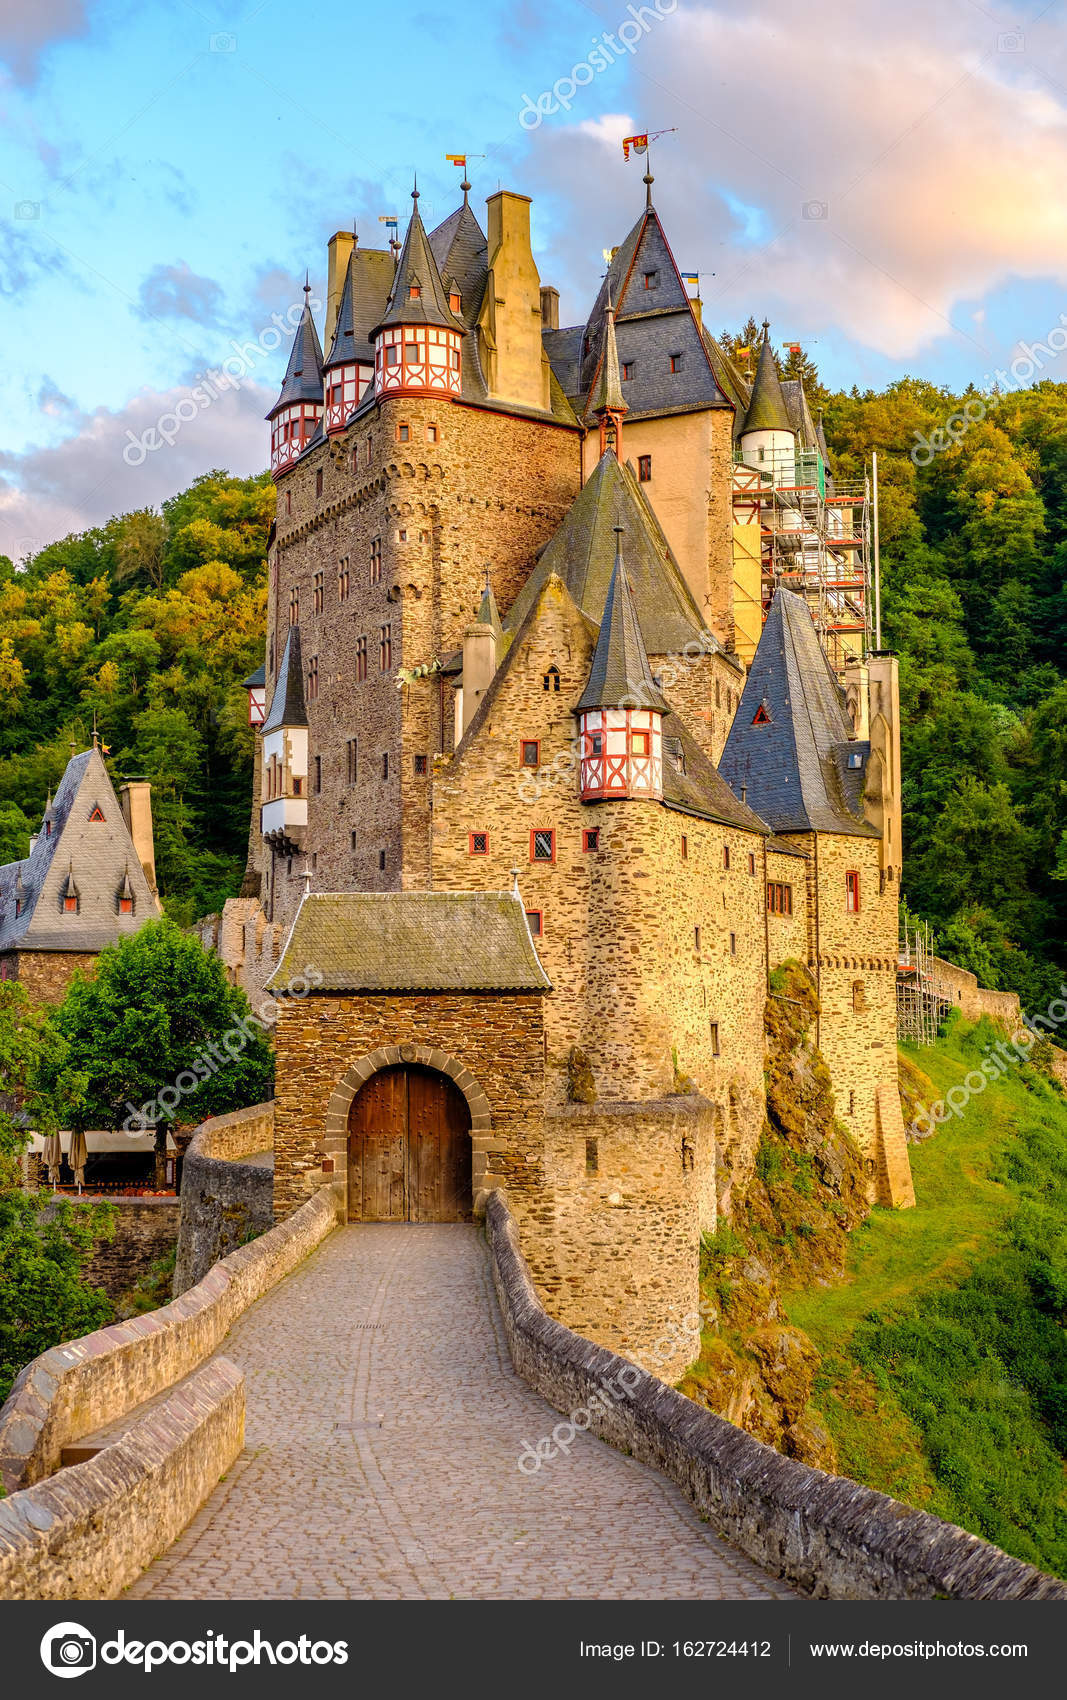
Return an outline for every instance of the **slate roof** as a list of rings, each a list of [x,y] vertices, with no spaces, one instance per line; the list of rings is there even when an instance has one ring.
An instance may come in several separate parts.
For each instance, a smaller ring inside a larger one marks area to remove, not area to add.
[[[45,820],[52,823],[51,835],[42,830],[26,859],[0,867],[0,952],[14,949],[95,953],[138,929],[160,911],[132,842],[101,753],[96,747],[71,758]],[[135,903],[133,915],[118,915],[117,902],[127,880]],[[62,899],[70,886],[80,902],[77,913],[64,913]],[[21,897],[21,914],[15,915],[16,897]],[[103,819],[90,819],[98,809]]]
[[[741,802],[694,739],[678,715],[672,715],[664,727],[663,798],[665,804],[679,811],[768,836],[770,828],[748,804]],[[768,837],[769,846],[774,841]]]
[[[251,689],[259,687],[264,687],[266,683],[266,666],[264,661],[243,683],[244,687]]]
[[[750,400],[743,426],[744,433],[759,430],[777,430],[789,432],[794,430],[782,391],[769,336],[769,328],[765,321],[763,338]]]
[[[405,324],[429,324],[463,332],[467,327],[452,313],[437,263],[418,210],[419,191],[412,192],[413,209],[397,265],[387,306],[379,324],[372,329],[372,336],[384,327]],[[410,290],[415,285],[421,291],[417,298],[411,299]]]
[[[676,653],[695,640],[719,648],[714,639],[703,635],[704,622],[678,565],[631,468],[621,466],[611,448],[603,456],[540,557],[508,613],[506,626],[513,631],[521,624],[549,576],[554,573],[563,580],[577,605],[598,627],[603,619],[616,553],[615,525],[620,522],[625,530],[627,575],[645,644],[650,655]]]
[[[499,612],[497,601],[491,584],[487,584],[482,596],[477,616],[478,622],[489,625],[497,642],[499,656],[499,646],[503,636],[503,627]]]
[[[348,362],[374,365],[374,351],[370,341],[370,331],[384,315],[394,280],[394,262],[392,253],[386,250],[360,249],[356,247],[350,253],[332,344],[323,370]]]
[[[802,381],[798,379],[786,379],[779,382],[791,427],[796,435],[798,449],[813,450],[817,447],[817,430],[808,405]]]
[[[590,709],[638,705],[667,713],[667,705],[654,681],[623,562],[622,533],[616,529],[617,548],[598,638],[585,688],[576,706],[578,712]]]
[[[546,992],[552,987],[538,959],[520,898],[509,892],[446,892],[312,893],[302,902],[269,989],[284,992],[292,979],[301,977],[310,963],[322,977],[317,992]]]
[[[303,727],[308,725],[303,682],[300,631],[298,626],[293,625],[289,629],[269,710],[261,728],[263,735],[284,727]]]
[[[460,316],[469,329],[476,324],[483,301],[488,271],[487,238],[469,205],[465,191],[463,203],[430,234],[428,240],[446,289],[452,281],[459,290],[461,301]]]
[[[854,739],[842,692],[819,640],[805,599],[781,588],[775,594],[719,764],[719,772],[738,795],[744,785],[748,802],[776,832],[824,831],[856,836],[877,836],[876,829],[862,818],[862,793],[869,746]],[[762,701],[767,705],[770,722],[757,727],[752,722]],[[849,758],[859,755],[860,766],[849,767]]]
[[[305,303],[297,329],[280,393],[276,402],[266,417],[270,420],[284,406],[297,402],[323,400],[323,375],[322,352],[312,312],[305,292]]]
[[[589,401],[589,413],[598,416],[605,413],[625,414],[629,407],[623,397],[612,303],[609,295],[605,307],[604,348],[594,388]]]

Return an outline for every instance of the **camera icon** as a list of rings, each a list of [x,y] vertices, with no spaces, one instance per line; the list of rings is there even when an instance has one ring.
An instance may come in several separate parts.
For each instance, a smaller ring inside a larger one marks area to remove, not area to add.
[[[74,1678],[96,1667],[96,1638],[83,1626],[69,1621],[53,1626],[43,1637],[40,1649],[42,1662],[47,1670],[61,1678]]]
[[[237,48],[237,37],[227,32],[219,32],[209,37],[209,48],[212,53],[234,53]]]
[[[1025,51],[1025,34],[1021,31],[1009,31],[998,34],[996,41],[997,52],[1018,54]]]
[[[34,201],[25,200],[14,203],[14,219],[19,220],[35,220],[40,217],[41,203]]]
[[[811,200],[804,203],[802,207],[802,215],[805,220],[824,221],[828,219],[829,215],[828,203],[820,200]]]

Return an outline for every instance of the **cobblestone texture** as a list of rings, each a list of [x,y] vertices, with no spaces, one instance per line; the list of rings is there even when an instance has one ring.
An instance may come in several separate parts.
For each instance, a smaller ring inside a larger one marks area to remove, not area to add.
[[[524,1438],[534,1445],[562,1419],[513,1372],[479,1229],[460,1225],[378,1225],[342,1229],[240,1320],[225,1341],[225,1354],[246,1373],[247,1448],[174,1545],[129,1589],[128,1598],[693,1598],[787,1598],[792,1593],[712,1535],[678,1489],[644,1465],[581,1433],[568,1458],[560,1455],[529,1476],[516,1468]]]

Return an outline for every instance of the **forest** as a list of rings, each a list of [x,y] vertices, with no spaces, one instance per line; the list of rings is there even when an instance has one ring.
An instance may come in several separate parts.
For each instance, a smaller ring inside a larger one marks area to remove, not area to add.
[[[1067,388],[1046,378],[1027,388],[961,395],[906,376],[880,392],[829,393],[804,352],[791,354],[781,370],[804,377],[811,404],[823,410],[832,468],[842,482],[859,483],[875,449],[879,458],[884,644],[900,654],[903,720],[905,899],[912,913],[931,922],[941,953],[975,972],[984,985],[1017,991],[1028,1011],[1039,1012],[1059,993],[1067,940]],[[155,512],[142,509],[52,544],[17,566],[0,556],[0,861],[20,857],[71,752],[97,725],[114,774],[144,775],[153,783],[159,877],[167,912],[182,926],[213,910],[239,888],[247,846],[254,745],[242,681],[262,660],[266,590],[265,549],[275,495],[268,475],[241,480],[213,470]]]

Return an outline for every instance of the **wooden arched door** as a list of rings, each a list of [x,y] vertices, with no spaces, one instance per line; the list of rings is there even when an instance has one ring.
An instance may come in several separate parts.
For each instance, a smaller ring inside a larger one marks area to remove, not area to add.
[[[368,1222],[411,1221],[469,1221],[472,1213],[470,1111],[463,1095],[449,1078],[427,1068],[399,1066],[379,1071],[363,1087],[352,1102],[348,1125],[348,1220]]]

